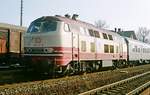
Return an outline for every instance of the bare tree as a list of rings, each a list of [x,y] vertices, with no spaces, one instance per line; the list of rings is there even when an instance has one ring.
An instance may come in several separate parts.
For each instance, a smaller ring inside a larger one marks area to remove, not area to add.
[[[148,43],[148,36],[150,32],[150,30],[145,27],[139,27],[137,34],[137,37],[140,41]]]
[[[97,20],[99,21],[95,21],[95,26],[98,28],[104,28],[104,29],[108,28],[108,26],[106,22],[107,21],[101,20]]]

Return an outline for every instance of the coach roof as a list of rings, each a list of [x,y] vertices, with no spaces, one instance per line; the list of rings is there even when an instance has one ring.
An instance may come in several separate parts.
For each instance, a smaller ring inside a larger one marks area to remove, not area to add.
[[[4,23],[0,23],[0,28],[7,29],[12,29],[23,30],[24,31],[28,29],[25,27],[18,26],[16,25]]]

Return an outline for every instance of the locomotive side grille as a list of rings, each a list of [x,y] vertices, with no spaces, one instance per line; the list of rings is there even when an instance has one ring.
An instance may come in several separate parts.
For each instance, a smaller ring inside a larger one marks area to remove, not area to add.
[[[47,54],[56,53],[53,48],[45,48],[41,47],[43,48],[37,47],[25,47],[24,50],[25,50],[25,54]]]
[[[32,48],[32,51],[30,52],[35,53],[44,53],[44,49],[42,48]]]
[[[39,54],[44,53],[44,49],[42,48],[25,48],[25,52],[26,54],[29,53],[38,54],[41,53]]]

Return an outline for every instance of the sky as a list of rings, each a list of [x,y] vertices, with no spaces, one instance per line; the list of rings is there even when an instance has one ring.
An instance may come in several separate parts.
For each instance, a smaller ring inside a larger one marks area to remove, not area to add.
[[[62,16],[68,13],[68,14],[72,15],[73,14],[78,14],[80,20],[85,21],[89,23],[94,24],[94,22],[98,20],[102,20],[106,21],[106,22],[109,27],[109,29],[114,29],[115,27],[120,28],[122,28],[122,30],[138,30],[139,27],[146,27],[150,29],[150,0],[24,0],[23,13],[23,26],[24,26],[28,27],[31,22],[32,21],[42,16],[47,16],[62,15]],[[22,0],[1,0],[0,7],[0,22],[2,23],[6,23],[18,25],[20,24],[20,1]]]

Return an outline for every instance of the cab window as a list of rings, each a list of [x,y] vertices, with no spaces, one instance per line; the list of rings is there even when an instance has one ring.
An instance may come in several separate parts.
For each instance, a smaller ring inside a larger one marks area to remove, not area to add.
[[[28,33],[39,32],[49,32],[56,31],[57,27],[57,22],[53,20],[44,20],[40,18],[41,19],[36,20],[33,22],[32,22],[27,31]]]

